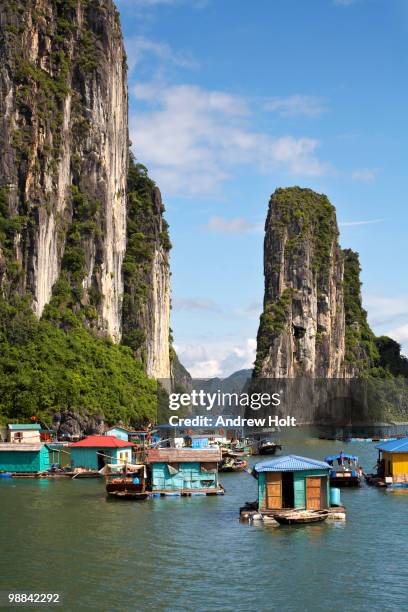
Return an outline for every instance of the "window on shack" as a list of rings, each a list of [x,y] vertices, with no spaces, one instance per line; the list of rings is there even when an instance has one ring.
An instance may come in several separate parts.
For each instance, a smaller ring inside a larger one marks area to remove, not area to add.
[[[180,470],[180,468],[179,463],[175,462],[173,462],[167,464],[168,472],[169,470],[170,475],[174,475],[178,473]]]

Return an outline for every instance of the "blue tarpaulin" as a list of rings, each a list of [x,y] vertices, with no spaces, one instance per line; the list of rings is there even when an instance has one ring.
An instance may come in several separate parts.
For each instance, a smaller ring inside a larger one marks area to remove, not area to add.
[[[358,460],[358,456],[353,455],[345,453],[340,453],[335,455],[329,456],[325,458],[325,461],[329,463],[339,459],[355,461],[356,463]]]

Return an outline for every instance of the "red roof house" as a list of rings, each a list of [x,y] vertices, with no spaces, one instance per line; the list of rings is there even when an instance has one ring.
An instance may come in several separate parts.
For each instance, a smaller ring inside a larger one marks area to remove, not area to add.
[[[119,439],[114,436],[96,435],[91,435],[93,436],[88,436],[81,441],[70,444],[71,449],[73,447],[96,448],[94,447],[103,448],[129,448],[135,445],[129,442],[125,441]]]
[[[82,468],[95,471],[103,468],[105,464],[122,464],[125,462],[132,463],[132,448],[135,444],[118,439],[113,436],[95,435],[89,436],[80,441],[70,445],[71,453],[71,460],[73,468]]]

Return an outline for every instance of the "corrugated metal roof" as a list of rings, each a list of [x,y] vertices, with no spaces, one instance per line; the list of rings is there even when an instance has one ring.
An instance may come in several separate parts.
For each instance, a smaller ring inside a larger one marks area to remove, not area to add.
[[[149,449],[148,454],[148,462],[153,463],[192,462],[198,462],[202,463],[209,462],[219,462],[222,458],[221,450],[218,448],[205,448],[201,449],[185,448],[180,449],[171,447],[169,448],[159,448]]]
[[[380,444],[375,447],[380,450],[388,452],[408,452],[408,437],[399,439],[387,441]]]
[[[0,443],[0,453],[5,451],[10,452],[27,452],[40,451],[43,445],[40,443]]]
[[[33,424],[9,424],[8,427],[9,430],[18,431],[33,430],[40,431],[42,428],[40,424],[36,423],[31,423]]]
[[[134,446],[132,442],[123,441],[113,436],[101,435],[96,435],[92,436],[89,436],[82,440],[78,442],[69,445],[74,448],[78,447],[97,448],[129,448]]]
[[[332,468],[325,462],[313,459],[295,455],[289,455],[256,464],[254,469],[258,472],[266,472],[275,471],[277,472],[286,471],[313,470],[330,469]]]
[[[358,456],[345,453],[341,453],[333,455],[324,458],[326,462],[333,461],[340,459],[348,460],[349,459],[356,462],[358,461]]]

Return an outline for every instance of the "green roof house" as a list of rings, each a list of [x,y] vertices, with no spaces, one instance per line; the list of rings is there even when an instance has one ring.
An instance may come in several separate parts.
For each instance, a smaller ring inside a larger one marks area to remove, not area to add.
[[[9,443],[27,443],[31,444],[40,443],[41,439],[41,425],[37,423],[31,423],[27,424],[8,424],[8,433],[7,437]]]

